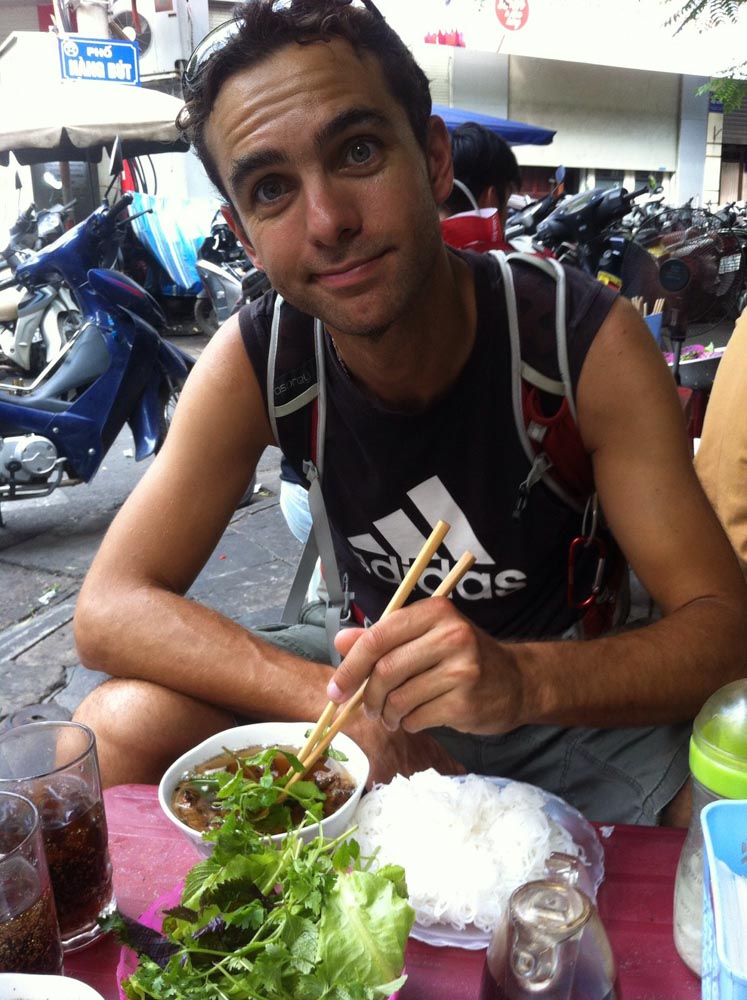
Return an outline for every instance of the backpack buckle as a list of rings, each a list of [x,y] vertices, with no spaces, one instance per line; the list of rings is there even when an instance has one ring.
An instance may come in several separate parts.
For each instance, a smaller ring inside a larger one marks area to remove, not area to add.
[[[530,491],[537,482],[540,482],[547,472],[552,466],[552,462],[545,452],[539,452],[535,456],[529,471],[525,480],[519,485],[517,499],[514,506],[513,515],[513,520],[519,520],[522,514],[527,507]]]
[[[347,573],[344,573],[342,577],[343,603],[340,618],[341,623],[347,623],[351,620],[352,614],[352,604],[355,599],[355,593],[349,590],[349,578]]]

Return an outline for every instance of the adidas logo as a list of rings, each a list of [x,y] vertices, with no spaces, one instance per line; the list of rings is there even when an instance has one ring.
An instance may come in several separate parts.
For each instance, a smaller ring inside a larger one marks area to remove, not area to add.
[[[518,569],[497,570],[495,561],[476,536],[465,515],[438,477],[433,477],[407,492],[409,504],[406,509],[399,509],[374,522],[372,533],[349,537],[348,541],[366,570],[386,583],[396,586],[400,583],[422,548],[429,532],[421,530],[419,523],[431,527],[441,519],[452,525],[440,549],[448,551],[448,558],[438,554],[420,576],[417,586],[426,595],[431,596],[465,550],[472,552],[476,560],[472,569],[465,574],[455,591],[465,601],[491,600],[495,597],[504,597],[526,587],[526,575]]]

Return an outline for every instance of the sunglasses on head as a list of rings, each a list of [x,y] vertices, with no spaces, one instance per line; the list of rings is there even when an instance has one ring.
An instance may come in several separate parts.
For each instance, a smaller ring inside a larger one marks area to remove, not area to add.
[[[241,28],[242,23],[240,19],[231,19],[214,28],[200,41],[191,54],[182,78],[183,91],[186,99],[198,83],[200,77],[210,59],[220,51]],[[336,7],[361,6],[383,21],[382,15],[372,0],[325,0]],[[271,0],[269,6],[274,12],[293,7],[294,0]]]

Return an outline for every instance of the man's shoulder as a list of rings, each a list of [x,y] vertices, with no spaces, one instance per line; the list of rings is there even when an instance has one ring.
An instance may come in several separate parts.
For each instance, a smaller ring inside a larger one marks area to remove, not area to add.
[[[239,312],[239,322],[242,336],[246,342],[255,341],[266,346],[269,342],[279,300],[278,292],[271,288],[267,292],[243,306]],[[281,299],[278,319],[281,325],[283,337],[288,340],[297,337],[307,339],[313,335],[314,318]]]

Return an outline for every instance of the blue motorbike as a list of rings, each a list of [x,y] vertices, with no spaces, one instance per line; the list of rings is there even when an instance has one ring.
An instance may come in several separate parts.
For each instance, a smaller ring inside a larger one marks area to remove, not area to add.
[[[28,383],[0,383],[0,502],[46,496],[58,488],[89,482],[126,422],[134,436],[136,460],[142,460],[159,450],[166,434],[176,402],[194,360],[162,338],[159,331],[165,328],[165,315],[148,292],[124,274],[103,265],[110,262],[130,220],[125,211],[133,198],[127,194],[110,207],[106,201],[86,219],[62,235],[56,242],[27,256],[10,281],[24,287],[30,296],[62,279],[72,291],[82,318],[79,329],[35,379]]]

